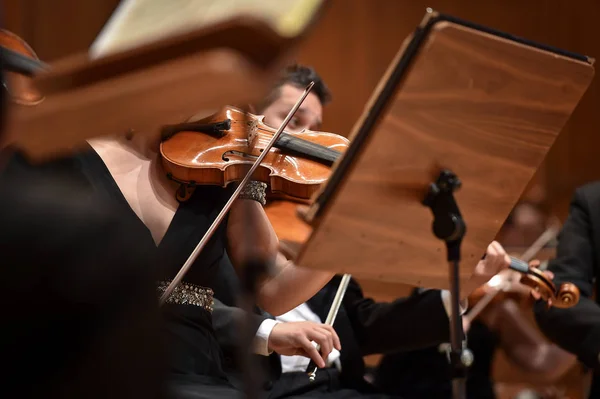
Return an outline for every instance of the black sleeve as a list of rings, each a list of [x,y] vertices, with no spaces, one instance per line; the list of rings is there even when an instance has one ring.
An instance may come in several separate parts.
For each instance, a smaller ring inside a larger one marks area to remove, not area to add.
[[[224,352],[234,354],[240,349],[239,346],[242,341],[241,337],[240,330],[245,324],[246,312],[240,308],[228,306],[224,304],[215,298],[214,301],[214,309],[212,315],[213,323],[213,327],[216,333],[217,339],[221,347]],[[254,323],[257,329],[264,320],[270,318],[264,314],[253,314]]]
[[[589,367],[600,369],[598,357],[600,350],[600,307],[592,300],[594,273],[596,267],[589,207],[584,191],[578,189],[571,203],[569,215],[560,234],[556,257],[549,264],[548,269],[554,273],[556,287],[565,282],[575,283],[581,291],[581,298],[577,305],[568,309],[546,308],[545,304],[539,302],[535,304],[534,311],[537,322],[542,331],[553,341],[566,350],[578,356],[581,361]]]
[[[379,353],[388,353],[403,350],[413,350],[432,346],[449,340],[449,319],[444,307],[439,290],[430,290],[404,298],[398,299],[390,303],[379,303],[369,298],[364,298],[362,288],[352,279],[344,297],[344,306],[348,314],[362,351],[364,355]]]

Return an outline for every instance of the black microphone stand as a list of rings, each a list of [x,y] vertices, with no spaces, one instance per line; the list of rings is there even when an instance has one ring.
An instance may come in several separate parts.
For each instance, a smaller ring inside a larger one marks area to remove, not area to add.
[[[462,240],[466,232],[466,225],[463,219],[453,193],[460,188],[461,183],[457,176],[450,170],[442,170],[435,183],[431,183],[423,204],[431,209],[433,214],[433,221],[432,226],[434,235],[445,242],[450,270],[449,270],[452,312],[450,322],[451,348],[449,356],[454,399],[466,399],[466,376],[467,368],[473,363],[472,355],[463,344],[463,335],[462,316],[460,310],[460,276],[459,272]]]

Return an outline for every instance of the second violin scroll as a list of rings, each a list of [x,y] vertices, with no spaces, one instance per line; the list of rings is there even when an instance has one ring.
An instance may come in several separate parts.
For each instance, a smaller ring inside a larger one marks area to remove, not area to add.
[[[529,287],[540,295],[541,299],[546,302],[548,306],[552,306],[558,308],[568,308],[574,306],[579,302],[580,296],[580,291],[577,286],[571,283],[564,283],[557,289],[555,285],[551,279],[539,269],[517,258],[511,257],[511,269],[522,273],[520,283]]]
[[[37,55],[27,42],[17,35],[4,29],[0,29],[0,47],[7,50],[12,53],[3,55],[15,58],[14,63],[22,67],[19,72],[13,71],[5,71],[4,81],[2,83],[13,103],[21,105],[31,106],[36,105],[42,102],[44,97],[34,85],[31,77],[25,71],[29,71],[33,69],[41,69],[45,68],[45,64],[39,60]]]
[[[189,191],[196,185],[214,185],[225,186],[231,182],[240,181],[277,130],[264,123],[262,116],[254,115],[233,107],[226,107],[220,111],[204,119],[177,125],[166,126],[163,130],[163,139],[160,149],[164,167],[170,179],[178,182]],[[304,130],[296,133],[284,131],[252,178],[267,183],[273,193],[299,200],[308,200],[330,176],[332,165],[346,149],[349,144],[349,139],[337,134]],[[177,196],[183,201],[186,197],[183,192]]]

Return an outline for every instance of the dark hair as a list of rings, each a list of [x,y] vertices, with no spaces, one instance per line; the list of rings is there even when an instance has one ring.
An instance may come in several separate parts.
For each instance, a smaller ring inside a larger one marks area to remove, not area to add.
[[[261,104],[261,110],[267,107],[275,101],[279,97],[281,87],[287,83],[303,90],[313,80],[315,84],[311,92],[317,95],[322,105],[325,105],[330,102],[332,97],[330,92],[323,80],[312,67],[305,66],[297,64],[293,64],[284,69],[281,74],[279,79],[274,86],[273,90]]]

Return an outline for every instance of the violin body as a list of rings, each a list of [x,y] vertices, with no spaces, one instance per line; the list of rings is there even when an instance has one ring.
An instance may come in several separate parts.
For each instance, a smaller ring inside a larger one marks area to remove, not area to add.
[[[3,85],[13,103],[29,106],[36,105],[42,102],[45,97],[35,87],[31,77],[18,73],[5,71]],[[39,61],[38,57],[31,47],[21,38],[15,34],[6,30],[0,29],[0,46]]]
[[[232,182],[241,181],[252,165],[277,131],[263,123],[263,117],[254,115],[233,107],[227,107],[209,117],[192,122],[163,128],[163,140],[160,147],[164,168],[170,178],[183,184],[194,185],[213,185],[226,186]],[[268,183],[273,193],[300,200],[308,200],[330,176],[332,164],[347,147],[350,140],[336,134],[304,130],[297,133],[283,133],[258,168],[251,179]]]

